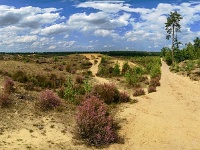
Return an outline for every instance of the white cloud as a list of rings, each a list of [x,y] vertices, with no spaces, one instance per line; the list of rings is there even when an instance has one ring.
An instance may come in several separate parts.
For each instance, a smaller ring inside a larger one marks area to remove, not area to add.
[[[48,49],[51,50],[55,49],[57,47],[54,45],[51,46],[50,45]]]
[[[13,42],[20,43],[29,43],[37,40],[37,36],[33,35],[35,36],[17,36]]]
[[[36,32],[37,33],[41,34],[42,35],[52,35],[56,34],[65,33],[68,31],[68,27],[66,25],[62,24],[57,24],[50,26],[42,29]]]

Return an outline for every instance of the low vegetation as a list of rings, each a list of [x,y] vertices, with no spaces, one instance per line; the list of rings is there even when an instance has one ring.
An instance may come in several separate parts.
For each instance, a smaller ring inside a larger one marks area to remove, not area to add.
[[[130,57],[116,58],[106,55],[92,56],[92,60],[101,61],[97,75],[108,79],[111,83],[96,83],[92,75],[90,68],[92,64],[88,58],[82,55],[75,54],[64,56],[53,56],[33,54],[29,56],[25,55],[2,55],[0,63],[0,75],[5,78],[2,90],[0,93],[0,107],[5,109],[9,108],[18,113],[18,110],[23,111],[30,109],[31,113],[35,114],[31,116],[38,116],[53,115],[61,118],[60,121],[64,118],[71,118],[69,122],[67,121],[64,123],[67,127],[70,123],[71,128],[74,124],[73,116],[75,118],[77,133],[77,137],[89,144],[97,147],[119,141],[117,122],[114,118],[114,113],[118,107],[116,107],[119,103],[133,102],[130,97],[130,93],[134,91],[134,96],[145,95],[144,89],[147,88],[159,86],[159,81],[161,76],[160,67],[160,59],[157,57]],[[125,61],[122,65],[120,61]],[[149,89],[149,93],[153,91]]]
[[[140,87],[138,90],[137,88],[133,94],[133,96],[138,96],[145,95],[145,93],[144,89],[140,89]]]
[[[41,109],[45,110],[49,110],[54,109],[59,106],[61,105],[61,100],[53,91],[49,90],[44,90],[46,91],[42,91],[40,94],[39,99],[39,105]]]
[[[113,118],[108,110],[108,107],[100,100],[96,97],[92,96],[87,99],[83,100],[83,101],[78,108],[76,117],[77,131],[78,135],[88,143],[88,144],[98,146],[107,145],[111,143],[115,142],[118,140],[118,136],[114,125],[114,121]]]

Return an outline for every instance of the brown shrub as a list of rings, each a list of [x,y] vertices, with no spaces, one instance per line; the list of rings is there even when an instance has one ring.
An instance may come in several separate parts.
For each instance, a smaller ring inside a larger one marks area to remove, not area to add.
[[[10,93],[14,92],[15,88],[14,90],[14,82],[11,78],[7,78],[5,79],[4,88],[4,92],[6,93]]]
[[[84,80],[84,77],[81,75],[77,75],[75,79],[77,83],[78,83],[82,84]]]
[[[145,91],[142,89],[136,89],[133,95],[134,96],[136,96],[145,95]]]
[[[161,79],[157,78],[152,78],[150,82],[150,86],[160,86],[161,85],[159,80]]]
[[[148,89],[148,93],[156,92],[156,86],[149,86]]]
[[[10,95],[7,93],[1,93],[0,96],[0,107],[2,108],[9,107],[12,103],[11,98],[10,100]]]

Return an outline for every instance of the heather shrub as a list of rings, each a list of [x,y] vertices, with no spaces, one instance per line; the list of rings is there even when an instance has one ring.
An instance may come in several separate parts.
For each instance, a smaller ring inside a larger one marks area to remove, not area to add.
[[[97,96],[106,103],[109,104],[113,102],[119,102],[119,92],[117,88],[116,88],[114,84],[108,84],[104,83],[104,84],[95,85],[93,88],[93,89],[92,93]]]
[[[15,72],[14,73],[12,76],[13,80],[23,83],[27,82],[28,81],[28,77],[27,77],[26,73],[21,70],[18,70]]]
[[[136,89],[133,95],[134,96],[136,96],[145,95],[145,91],[142,89]]]
[[[72,74],[76,74],[77,70],[73,69],[72,69],[70,73]]]
[[[65,91],[65,87],[61,86],[63,87],[60,87],[58,91],[58,95],[60,98],[64,98]]]
[[[58,65],[58,70],[61,71],[65,70],[64,69],[64,67],[60,65],[59,67]]]
[[[140,78],[139,76],[139,81],[142,82],[148,81],[148,77],[146,76],[141,76]]]
[[[69,64],[68,63],[65,67],[66,71],[70,73],[71,73],[72,69],[72,66]]]
[[[40,94],[39,98],[39,102],[40,108],[44,110],[48,110],[53,109],[61,105],[61,99],[51,90],[45,90],[44,92],[43,90]]]
[[[114,123],[113,118],[109,113],[107,106],[100,100],[96,97],[92,96],[91,97],[83,101],[80,106],[77,107],[76,123],[77,125],[78,135],[88,143],[88,144],[97,146],[106,145],[117,141],[118,140],[118,136],[114,127]]]
[[[152,78],[150,81],[150,86],[160,86],[160,84],[159,77],[155,77],[157,78]]]
[[[156,92],[156,86],[149,86],[148,89],[148,93]]]
[[[87,69],[91,67],[91,65],[93,65],[90,61],[86,60],[82,62],[81,65],[83,69]]]
[[[24,88],[29,91],[30,91],[34,90],[35,86],[34,86],[33,82],[26,82],[28,83],[24,84]]]
[[[9,107],[12,103],[12,102],[9,96],[9,93],[6,93],[4,92],[0,94],[0,107],[2,108]]]
[[[7,78],[5,79],[4,88],[4,92],[6,93],[10,93],[14,92],[14,82],[11,78]]]
[[[45,75],[41,75],[43,74],[39,75],[36,75],[35,80],[36,78],[36,85],[41,87],[44,88],[50,88],[54,87],[54,82],[53,84],[54,81],[49,78]]]
[[[130,100],[130,96],[125,92],[119,92],[119,102],[129,102]]]
[[[75,79],[77,83],[78,83],[82,84],[84,80],[84,77],[80,75],[77,75]]]
[[[97,64],[98,62],[99,61],[95,59],[94,62],[94,64]]]

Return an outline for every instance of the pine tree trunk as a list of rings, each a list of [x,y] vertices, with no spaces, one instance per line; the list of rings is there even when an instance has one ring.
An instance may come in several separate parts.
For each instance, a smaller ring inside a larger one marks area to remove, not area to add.
[[[175,27],[173,23],[172,28],[172,66],[174,63],[174,27]]]

